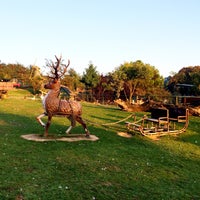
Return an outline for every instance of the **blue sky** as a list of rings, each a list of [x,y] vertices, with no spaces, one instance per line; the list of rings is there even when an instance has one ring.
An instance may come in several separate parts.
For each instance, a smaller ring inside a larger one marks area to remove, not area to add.
[[[45,59],[54,59],[54,55],[62,55],[65,60],[70,59],[72,68],[81,74],[91,61],[94,64],[99,72],[105,74],[112,71],[125,62],[140,60],[153,66],[158,69],[161,75],[168,76],[171,71],[178,72],[182,67],[200,65],[200,1],[198,0],[7,0],[5,1],[0,1],[0,23],[1,29],[0,38],[0,61],[6,63],[20,63],[27,67],[31,64],[35,64],[42,68],[45,66]]]

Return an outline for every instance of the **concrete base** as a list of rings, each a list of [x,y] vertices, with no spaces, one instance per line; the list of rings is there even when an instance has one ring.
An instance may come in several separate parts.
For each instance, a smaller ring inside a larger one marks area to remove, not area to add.
[[[90,137],[86,137],[85,134],[69,134],[65,136],[59,137],[58,135],[57,137],[54,135],[50,135],[47,137],[42,136],[44,135],[36,134],[29,134],[25,135],[21,135],[22,138],[28,140],[39,142],[53,141],[57,141],[72,142],[85,140],[88,141],[96,141],[100,139],[94,135],[90,135]]]

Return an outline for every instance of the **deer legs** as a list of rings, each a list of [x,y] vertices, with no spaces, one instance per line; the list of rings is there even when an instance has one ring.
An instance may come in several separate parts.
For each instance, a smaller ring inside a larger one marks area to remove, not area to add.
[[[41,120],[42,117],[47,116],[47,113],[44,113],[35,118],[37,119],[37,120],[40,124],[42,126],[46,129],[45,130],[44,136],[47,137],[48,135],[48,130],[51,123],[52,116],[50,116],[52,115],[48,116],[48,120],[46,124]]]
[[[52,116],[50,115],[48,115],[48,120],[45,127],[45,131],[44,136],[47,137],[48,135],[48,130],[51,123]]]
[[[71,123],[71,124],[67,130],[66,129],[66,134],[69,134],[72,128],[75,127],[76,123],[74,115],[70,115],[68,118]]]
[[[39,122],[41,126],[45,127],[46,126],[42,120],[40,119],[48,114],[44,113],[42,114],[37,117],[36,118],[38,122]]]
[[[70,127],[66,130],[66,134],[69,134],[71,130],[73,127],[74,126],[68,126]]]
[[[72,128],[75,127],[76,123],[76,121],[80,123],[82,126],[86,134],[86,137],[89,137],[90,135],[90,133],[88,129],[87,128],[86,124],[81,117],[82,116],[76,116],[76,117],[72,115],[67,118],[71,121],[71,124],[67,130],[66,129],[66,134],[69,134]]]
[[[69,134],[72,128],[76,126],[76,121],[80,123],[82,126],[85,132],[87,138],[88,137],[90,136],[90,133],[88,129],[87,128],[86,124],[83,120],[81,116],[77,116],[71,115],[67,118],[70,120],[71,124],[67,130],[66,129],[66,134]],[[47,137],[48,135],[48,130],[51,124],[51,122],[52,116],[50,115],[48,116],[48,120],[46,124],[41,120],[42,117],[47,116],[47,114],[45,111],[44,113],[40,115],[37,117],[36,118],[37,120],[40,124],[42,126],[46,129],[45,130],[44,136]]]
[[[81,116],[77,116],[76,119],[76,121],[80,123],[82,126],[85,132],[86,136],[86,137],[90,137],[90,133],[88,129],[87,128],[86,124],[83,120]]]

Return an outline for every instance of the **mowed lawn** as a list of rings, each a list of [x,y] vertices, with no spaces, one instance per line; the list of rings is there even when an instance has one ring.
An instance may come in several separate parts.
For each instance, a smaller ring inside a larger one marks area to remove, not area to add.
[[[21,135],[30,134],[43,134],[44,130],[36,121],[35,117],[43,112],[42,106],[40,100],[32,100],[28,98],[24,99],[24,96],[30,94],[25,90],[17,89],[9,92],[9,98],[0,101],[0,200],[13,199],[38,200],[82,200],[111,200],[158,199],[169,200],[174,199],[195,200],[200,199],[200,118],[196,117],[190,117],[190,122],[188,130],[177,137],[166,136],[157,141],[152,140],[137,134],[130,138],[120,137],[117,132],[126,132],[124,122],[111,126],[102,126],[99,124],[110,123],[123,119],[132,113],[122,111],[114,106],[109,106],[97,105],[83,102],[83,118],[95,123],[87,123],[91,133],[99,137],[99,140],[94,142],[90,141],[66,142],[57,141],[41,142],[29,141],[21,138]],[[64,136],[66,130],[70,123],[66,118],[53,118],[49,133],[57,137]],[[83,133],[82,127],[78,124],[71,133]],[[137,113],[139,116],[143,113]]]

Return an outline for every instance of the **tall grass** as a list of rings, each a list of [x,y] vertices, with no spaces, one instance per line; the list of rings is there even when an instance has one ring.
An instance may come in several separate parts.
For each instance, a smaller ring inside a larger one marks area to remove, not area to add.
[[[55,199],[64,200],[68,199],[72,200],[83,199],[101,199],[105,200],[118,199],[122,200],[137,199],[200,199],[200,134],[199,132],[200,122],[198,117],[190,117],[190,123],[188,131],[176,137],[165,136],[158,141],[154,141],[136,134],[131,138],[127,138],[121,137],[116,134],[119,131],[126,131],[125,126],[123,123],[109,127],[100,126],[100,124],[117,121],[130,115],[130,113],[124,112],[115,107],[96,105],[87,103],[83,103],[83,118],[95,123],[95,125],[89,124],[89,131],[99,137],[99,140],[94,142],[88,141],[82,141],[70,143],[66,142],[51,141],[47,142],[36,142],[24,140],[20,136],[26,134],[43,134],[44,130],[36,121],[35,117],[44,111],[39,100],[34,101],[29,99],[24,99],[23,96],[28,95],[26,91],[20,90],[15,90],[10,93],[10,98],[0,101],[0,199],[21,199],[46,200]],[[53,135],[57,136],[64,135],[69,123],[66,118],[54,118],[49,131]],[[71,131],[74,133],[79,133],[83,132],[82,127],[78,125]],[[18,98],[13,98],[16,94]]]

